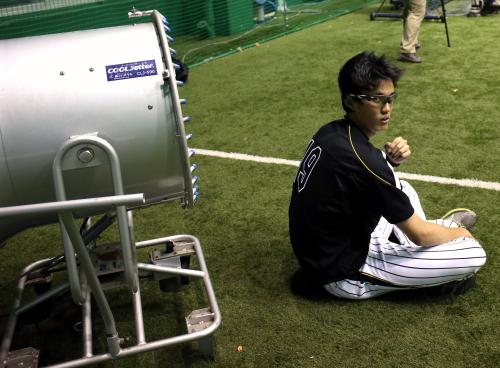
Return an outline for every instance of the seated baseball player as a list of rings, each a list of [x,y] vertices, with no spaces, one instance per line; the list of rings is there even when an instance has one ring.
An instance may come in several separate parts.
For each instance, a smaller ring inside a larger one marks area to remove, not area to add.
[[[393,169],[405,161],[412,154],[406,139],[399,137],[385,144],[383,151],[370,144],[370,138],[389,128],[391,114],[397,94],[395,88],[403,70],[373,53],[363,52],[348,60],[339,72],[338,80],[345,117],[327,124],[320,128],[309,143],[294,182],[289,212],[289,231],[294,252],[306,278],[337,297],[351,299],[366,299],[397,290],[445,285],[472,285],[476,274],[486,261],[485,251],[469,231],[476,220],[475,212],[465,209],[452,210],[442,218],[431,221],[427,220],[415,190],[407,181],[399,180]]]

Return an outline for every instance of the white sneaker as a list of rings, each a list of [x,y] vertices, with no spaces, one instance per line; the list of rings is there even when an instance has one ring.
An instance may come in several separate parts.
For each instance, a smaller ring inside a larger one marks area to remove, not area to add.
[[[462,226],[469,230],[472,228],[477,221],[477,216],[475,212],[469,209],[463,208],[458,208],[448,211],[441,219],[449,220],[453,221],[460,226]]]

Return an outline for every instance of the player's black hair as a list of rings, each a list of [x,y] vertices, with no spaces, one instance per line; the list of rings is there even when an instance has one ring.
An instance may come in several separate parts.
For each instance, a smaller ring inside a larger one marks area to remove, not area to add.
[[[340,89],[343,109],[347,112],[351,110],[345,105],[344,101],[346,94],[360,94],[369,92],[377,88],[381,80],[391,80],[396,87],[399,79],[403,73],[403,70],[386,60],[384,55],[378,57],[374,52],[363,51],[347,61],[341,69],[338,76],[338,84]]]

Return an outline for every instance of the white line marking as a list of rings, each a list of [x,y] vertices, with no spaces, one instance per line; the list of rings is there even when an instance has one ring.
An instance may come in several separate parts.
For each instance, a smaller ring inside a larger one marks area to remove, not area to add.
[[[458,179],[416,174],[401,172],[397,172],[399,178],[419,181],[466,187],[478,188],[490,190],[500,191],[500,183],[496,182],[481,181],[474,179]],[[265,157],[246,154],[199,149],[194,148],[197,154],[214,157],[224,158],[247,161],[275,164],[286,165],[298,167],[301,161],[284,159],[269,157]]]
[[[268,157],[256,156],[247,154],[235,153],[230,153],[219,151],[208,150],[193,148],[197,154],[208,156],[248,161],[267,163],[278,164],[293,166],[299,167],[300,161],[291,160],[283,159]]]

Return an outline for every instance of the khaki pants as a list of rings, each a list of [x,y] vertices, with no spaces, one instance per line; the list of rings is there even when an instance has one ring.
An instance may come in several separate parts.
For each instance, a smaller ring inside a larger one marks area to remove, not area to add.
[[[400,50],[401,53],[415,53],[416,51],[415,46],[418,42],[418,37],[421,23],[425,16],[426,12],[426,0],[405,0],[405,7],[403,15],[404,22],[404,26]]]

